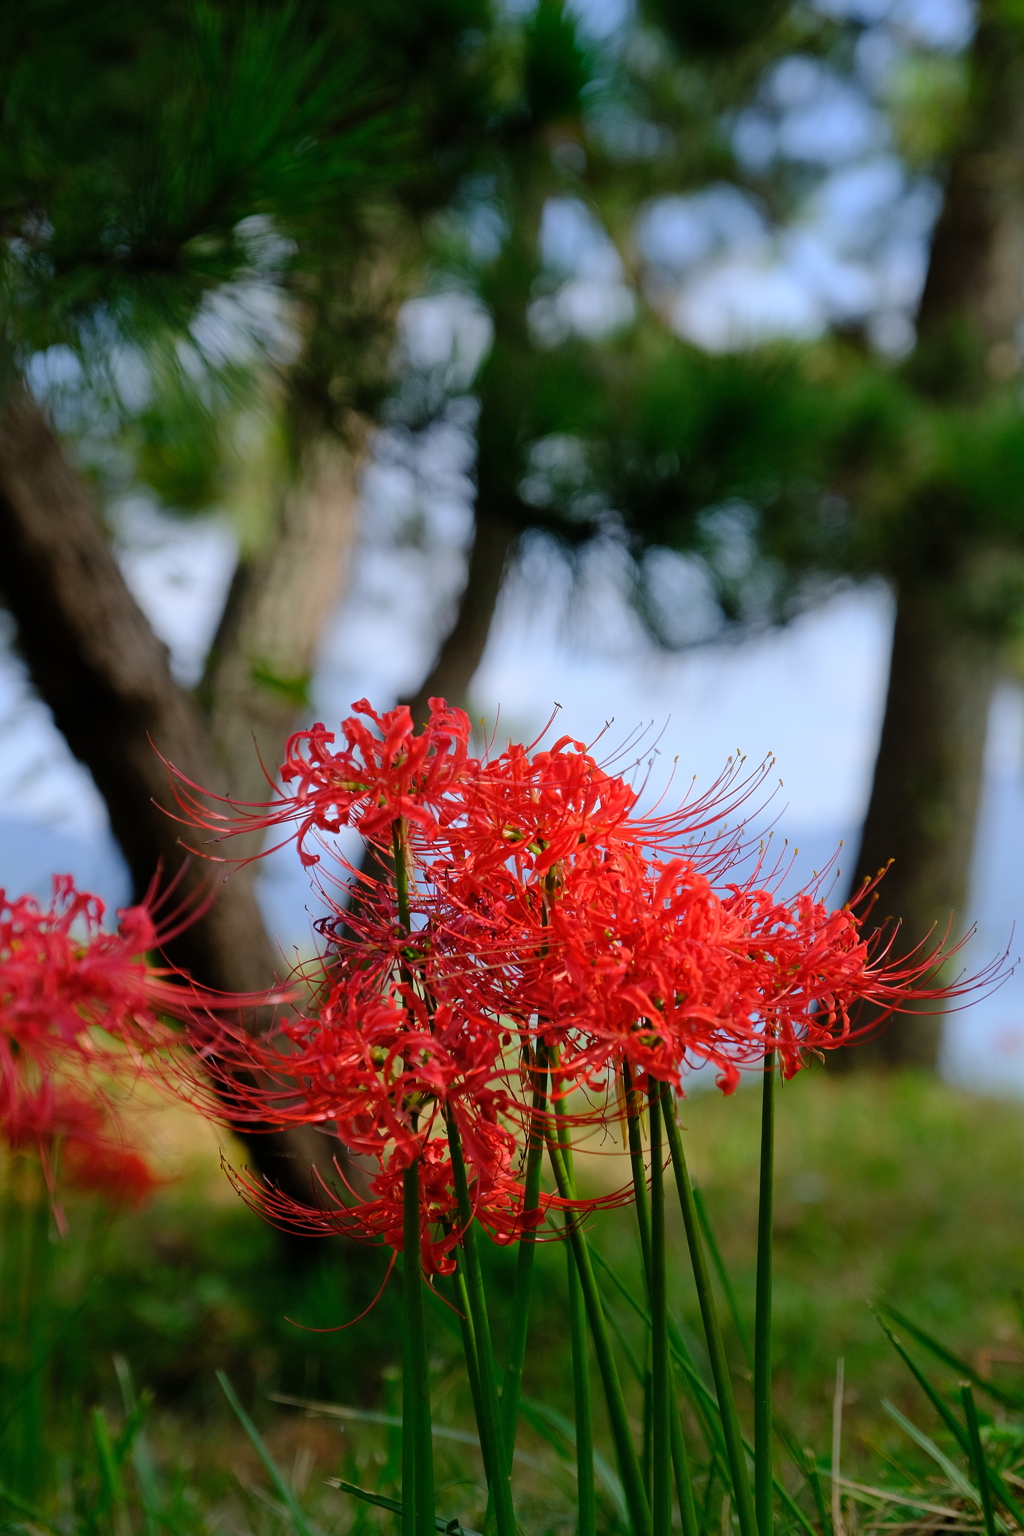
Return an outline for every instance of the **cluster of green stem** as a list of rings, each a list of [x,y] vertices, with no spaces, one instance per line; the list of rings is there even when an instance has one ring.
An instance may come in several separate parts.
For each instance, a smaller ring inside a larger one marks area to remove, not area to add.
[[[673,1486],[684,1536],[701,1536],[679,1397],[681,1367],[692,1404],[695,1374],[670,1317],[667,1292],[666,1169],[671,1166],[685,1230],[715,1388],[700,1405],[697,1415],[734,1508],[740,1536],[773,1536],[775,1495],[771,1382],[771,1265],[775,1057],[771,1051],[765,1056],[755,1329],[753,1360],[755,1427],[753,1452],[742,1432],[705,1244],[706,1225],[691,1186],[671,1088],[653,1078],[639,1086],[623,1066],[626,1119],[647,1304],[639,1309],[649,1330],[651,1368],[644,1381],[647,1406],[643,1457],[637,1451],[592,1251],[580,1220],[571,1213],[578,1192],[567,1122],[551,1092],[558,1062],[544,1046],[523,1054],[533,1097],[524,1171],[524,1230],[518,1248],[506,1364],[499,1383],[467,1169],[455,1118],[446,1121],[459,1223],[454,1288],[488,1491],[487,1533],[517,1536],[511,1480],[526,1351],[537,1230],[528,1219],[538,1210],[545,1151],[564,1210],[578,1487],[578,1536],[596,1536],[591,1350],[597,1367],[633,1536],[667,1536],[672,1526]],[[405,1173],[402,1536],[429,1536],[445,1526],[435,1510],[428,1366],[423,1309],[418,1162]],[[407,866],[402,828],[396,824],[393,842],[399,923],[408,930],[410,920]],[[650,1129],[646,1150],[642,1139],[645,1115]]]

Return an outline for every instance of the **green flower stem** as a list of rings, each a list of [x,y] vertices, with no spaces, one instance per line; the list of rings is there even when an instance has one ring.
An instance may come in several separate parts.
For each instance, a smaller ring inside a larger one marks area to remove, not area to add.
[[[637,1093],[633,1085],[628,1063],[623,1063],[623,1076],[629,1113],[628,1132],[636,1209],[649,1296],[652,1331],[655,1314],[653,1271],[653,1226],[651,1212],[657,1186],[662,1201],[661,1240],[664,1246],[664,1171],[661,1165],[655,1175],[654,1139],[657,1134],[660,1145],[660,1117],[657,1106],[652,1106],[651,1121],[652,1147],[652,1188],[649,1195],[643,1158]],[[698,1526],[680,1409],[670,1375],[668,1381],[668,1399],[670,1419],[671,1457],[684,1536],[697,1536]],[[668,1374],[667,1308],[665,1315],[666,1331],[663,1356]],[[658,1344],[655,1338],[653,1345],[653,1359],[658,1360]],[[652,1511],[655,1532],[659,1529],[657,1515]],[[655,1405],[658,1400],[659,1387],[656,1381],[654,1387]],[[657,1509],[657,1488],[653,1503]]]
[[[668,1334],[664,1172],[662,1117],[659,1110],[663,1086],[651,1079],[648,1086],[650,1121],[651,1208],[649,1294],[651,1312],[652,1366],[652,1527],[657,1536],[668,1536],[671,1525],[672,1438],[670,1404],[672,1394]]]
[[[700,1426],[711,1458],[711,1471],[722,1483],[724,1488],[729,1489],[730,1475],[719,1406],[716,1398],[696,1370],[680,1333],[669,1316],[670,1347],[684,1390]],[[774,1483],[776,1495],[792,1519],[807,1536],[820,1536],[780,1479],[776,1477]],[[624,1300],[649,1329],[651,1319],[599,1252],[595,1251],[594,1257]],[[639,1365],[631,1361],[636,1379],[641,1380]],[[753,1446],[744,1438],[742,1444],[752,1457]],[[703,1526],[707,1530],[707,1518],[702,1516]]]
[[[403,1536],[433,1536],[435,1515],[428,1367],[422,1300],[420,1229],[419,1160],[413,1162],[404,1174],[404,1239],[403,1442]]]
[[[686,1164],[680,1133],[670,1101],[666,1095],[662,1106],[677,1188],[718,1400],[718,1404],[731,1474],[733,1500],[739,1522],[740,1536],[756,1536],[756,1518],[747,1470],[743,1441],[715,1299]]]
[[[634,1200],[640,1236],[645,1275],[649,1294],[652,1280],[651,1225],[650,1196],[643,1150],[641,1119],[642,1099],[633,1082],[631,1070],[628,1062],[623,1062],[622,1074],[625,1091],[629,1151],[633,1180]]]
[[[594,1472],[593,1415],[585,1304],[575,1260],[569,1243],[566,1249],[576,1445],[577,1480],[578,1484],[577,1536],[596,1536],[596,1496]],[[565,1212],[565,1223],[567,1232],[572,1219],[570,1213]]]
[[[458,1129],[453,1118],[449,1117],[447,1122],[449,1146],[462,1235],[460,1261],[464,1266],[469,1311],[475,1340],[479,1393],[478,1430],[498,1536],[517,1536],[508,1467],[501,1427],[496,1373],[478,1244],[478,1233],[470,1199],[466,1169]]]
[[[596,1536],[596,1489],[594,1472],[593,1411],[585,1303],[571,1243],[573,1217],[569,1211],[564,1211],[563,1222],[566,1239],[566,1256],[576,1441],[577,1487],[577,1536]],[[569,1181],[574,1187],[575,1181],[572,1149],[567,1146],[562,1149]]]
[[[683,1536],[699,1536],[699,1528],[679,1405],[673,1384],[670,1391],[672,1458]]]
[[[433,1458],[428,1367],[422,1298],[422,1268],[420,1220],[419,1158],[415,1159],[403,1176],[404,1208],[403,1254],[404,1302],[402,1467],[403,1473],[402,1518],[403,1536],[433,1536],[435,1525]],[[404,821],[400,818],[391,823],[398,919],[404,932],[410,933],[411,921]],[[417,1116],[412,1113],[412,1126],[415,1133]]]
[[[653,1310],[652,1290],[653,1276],[651,1221],[651,1202],[643,1144],[641,1118],[643,1101],[634,1083],[629,1062],[624,1061],[622,1067],[628,1143],[634,1194],[634,1208],[636,1213],[649,1309]],[[647,1496],[651,1498],[653,1421],[654,1409],[652,1371],[645,1369],[638,1377],[643,1390],[643,1431],[641,1465],[643,1481]],[[660,1528],[651,1511],[655,1532]]]
[[[536,1242],[536,1227],[529,1227],[519,1240],[512,1306],[507,1361],[501,1400],[501,1422],[507,1461],[510,1468],[515,1446],[526,1349]],[[532,1074],[534,1079],[532,1113],[524,1179],[524,1216],[538,1210],[544,1143],[543,1124],[547,1101],[548,1064],[545,1048],[540,1046],[534,1061]]]
[[[406,854],[405,825],[400,817],[392,823],[392,840],[395,877],[396,899],[399,923],[407,935],[411,929],[408,869]]]
[[[640,1461],[644,1484],[649,1501],[651,1496],[653,1420],[653,1391],[652,1372],[648,1362],[644,1368],[641,1382],[643,1397],[643,1417]],[[649,1351],[650,1338],[645,1339],[645,1353]]]
[[[971,1384],[963,1381],[960,1385],[960,1394],[969,1439],[971,1458],[981,1500],[986,1536],[997,1536],[997,1531],[988,1469],[982,1445],[976,1408]]]
[[[572,1223],[569,1229],[571,1245],[592,1335],[627,1504],[635,1536],[652,1536],[650,1511],[631,1431],[624,1398],[585,1236],[578,1224]],[[548,1147],[549,1155],[559,1193],[564,1200],[575,1200],[575,1186],[561,1147],[551,1135]]]
[[[776,1060],[774,1049],[765,1053],[762,1104],[759,1204],[758,1211],[753,1389],[754,1393],[754,1489],[758,1536],[773,1536],[774,1520],[773,1473],[772,1358],[771,1352],[775,1094]]]
[[[478,1424],[482,1417],[479,1370],[476,1342],[465,1276],[464,1265],[457,1261],[452,1279],[455,1293],[455,1303],[459,1313],[460,1328],[475,1417]]]

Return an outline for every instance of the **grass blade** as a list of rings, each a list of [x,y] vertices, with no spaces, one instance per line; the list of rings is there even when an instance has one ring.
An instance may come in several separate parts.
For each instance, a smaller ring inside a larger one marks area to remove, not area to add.
[[[127,1536],[128,1526],[127,1499],[121,1472],[121,1459],[111,1440],[106,1418],[102,1408],[94,1408],[91,1417],[101,1481],[100,1495],[92,1513],[93,1520],[97,1521],[109,1509],[113,1510],[114,1529],[122,1536]]]
[[[877,1311],[875,1315],[887,1338],[922,1389],[947,1429],[960,1446],[965,1456],[970,1457],[970,1447],[967,1433],[948,1405],[920,1370]],[[1024,1511],[1019,1502],[1009,1491],[1003,1479],[996,1469],[989,1467],[988,1471],[991,1483],[998,1497],[1018,1526],[1024,1529]]]
[[[833,1536],[844,1536],[842,1501],[841,1455],[843,1407],[844,1399],[844,1358],[837,1358],[832,1421],[831,1464],[832,1493],[831,1498],[831,1523]]]
[[[904,1415],[887,1398],[882,1404],[884,1410],[908,1435],[922,1449],[936,1462],[951,1485],[974,1503],[980,1504],[981,1500],[978,1491],[948,1457],[941,1450],[929,1436]]]
[[[403,1508],[401,1503],[386,1496],[365,1489],[341,1479],[332,1477],[325,1480],[327,1485],[338,1489],[367,1503],[402,1516]],[[446,1536],[479,1536],[479,1534],[456,1520],[447,1521],[435,1515],[434,1520],[434,1531],[442,1533]]]
[[[558,1453],[558,1447],[550,1431],[555,1431],[574,1447],[576,1443],[576,1432],[574,1422],[549,1405],[524,1398],[521,1403],[523,1415],[535,1430]],[[613,1467],[601,1453],[595,1449],[592,1453],[595,1476],[609,1498],[621,1523],[627,1526],[629,1519],[629,1513],[621,1480]]]
[[[299,1536],[320,1536],[315,1527],[311,1525],[297,1501],[288,1482],[274,1460],[257,1428],[242,1406],[227,1376],[221,1369],[215,1374],[223,1391],[266,1471],[281,1501],[287,1509]]]
[[[1010,1392],[985,1379],[967,1362],[947,1348],[891,1305],[881,1302],[877,1308],[892,1319],[935,1356],[956,1372],[960,1378],[965,1378],[989,1396],[1004,1406],[1019,1410],[1024,1409],[1024,1394]]]
[[[144,1429],[141,1422],[131,1448],[132,1462],[145,1520],[147,1536],[155,1536],[159,1526],[161,1500],[159,1483]],[[131,1417],[136,1414],[138,1407],[129,1363],[123,1355],[115,1354],[113,1361],[126,1413]]]
[[[982,1446],[976,1407],[970,1383],[962,1383],[961,1388],[961,1398],[971,1449],[971,1458],[977,1479],[987,1536],[997,1536],[987,1465]]]
[[[748,1366],[753,1371],[753,1352],[748,1332],[742,1317],[733,1285],[718,1244],[702,1194],[698,1186],[693,1186],[692,1192],[699,1222],[712,1263],[720,1283],[730,1316]]]

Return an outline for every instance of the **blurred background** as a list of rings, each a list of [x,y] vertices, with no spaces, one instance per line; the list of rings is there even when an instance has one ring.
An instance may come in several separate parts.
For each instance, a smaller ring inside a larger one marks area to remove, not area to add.
[[[161,755],[207,789],[258,801],[293,729],[341,719],[364,694],[379,709],[446,696],[501,740],[552,730],[605,745],[657,792],[709,788],[731,757],[775,761],[753,804],[790,892],[823,868],[836,903],[893,860],[870,922],[900,916],[899,947],[971,929],[966,966],[1018,951],[1024,898],[1024,14],[1004,0],[296,0],[283,4],[230,0],[23,0],[0,16],[0,886],[45,897],[58,870],[118,906],[182,865],[181,832]],[[1020,1260],[1020,1111],[1024,1082],[1024,974],[960,1014],[904,1021],[839,1063],[858,1077],[796,1084],[781,1165],[780,1294],[793,1412],[820,1413],[839,1340],[856,1371],[889,1382],[864,1293],[913,1298],[956,1339],[1014,1353]],[[80,1249],[64,1254],[55,1294],[87,1320],[57,1378],[112,1387],[110,1351],[127,1351],[167,1404],[208,1402],[211,1364],[228,1362],[248,1389],[387,1398],[388,1302],[357,1365],[346,1334],[313,1343],[281,1322],[298,1297],[307,1323],[335,1327],[339,1297],[328,1267],[304,1267],[222,1194],[215,1133],[163,1119],[150,1149],[174,1186],[144,1218],[120,1217],[87,1294]],[[210,987],[258,988],[313,944],[318,905],[287,848],[234,874],[171,953]],[[705,1137],[700,1174],[749,1297],[756,1111],[741,1092],[730,1131],[709,1098],[692,1109]],[[321,1451],[278,1426],[299,1485]],[[346,1267],[345,1311],[373,1294],[375,1268]],[[180,879],[185,895],[211,878],[194,860]]]
[[[437,1],[426,6],[163,6],[131,19],[116,5],[45,3],[5,22],[5,366],[11,402],[0,445],[0,582],[6,602],[0,663],[0,881],[42,893],[59,867],[118,903],[182,857],[151,801],[168,798],[146,739],[205,784],[251,799],[266,788],[252,743],[272,766],[290,729],[342,717],[361,694],[381,708],[442,693],[504,736],[537,734],[557,702],[560,731],[617,744],[644,731],[634,756],[657,754],[653,782],[707,786],[737,749],[753,764],[773,753],[780,786],[763,821],[798,850],[791,887],[839,853],[835,900],[894,858],[879,910],[902,917],[904,941],[978,924],[968,961],[1011,948],[1024,897],[1020,637],[1024,600],[1024,437],[1018,373],[1024,234],[1019,96],[1024,45],[1005,6],[977,12],[963,0],[804,4]],[[1015,980],[939,1032],[924,1025],[879,1048],[988,1090],[1024,1092],[1024,980]],[[294,860],[278,856],[256,877],[264,957],[310,945],[310,896]]]

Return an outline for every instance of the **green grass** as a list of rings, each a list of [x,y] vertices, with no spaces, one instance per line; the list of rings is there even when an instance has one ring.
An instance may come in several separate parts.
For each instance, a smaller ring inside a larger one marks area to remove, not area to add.
[[[399,1468],[396,1432],[385,1424],[307,1416],[274,1402],[271,1393],[327,1401],[392,1417],[399,1412],[399,1287],[352,1329],[322,1333],[352,1319],[371,1299],[384,1271],[379,1253],[340,1246],[311,1255],[290,1250],[244,1206],[210,1198],[208,1181],[168,1186],[143,1211],[110,1217],[89,1202],[69,1205],[69,1235],[47,1244],[47,1280],[20,1321],[11,1298],[18,1257],[18,1223],[7,1220],[7,1321],[0,1324],[10,1431],[0,1430],[0,1481],[15,1482],[53,1517],[99,1536],[155,1536],[139,1509],[136,1446],[122,1447],[129,1513],[104,1467],[93,1408],[101,1407],[114,1451],[127,1418],[114,1357],[127,1359],[136,1385],[153,1393],[143,1441],[160,1479],[164,1530],[287,1531],[291,1520],[215,1381],[224,1369],[319,1531],[391,1531],[395,1519],[324,1487],[328,1475],[395,1494]],[[1024,1107],[965,1095],[924,1077],[836,1079],[814,1069],[780,1090],[778,1108],[775,1316],[776,1400],[803,1442],[827,1461],[836,1357],[845,1356],[844,1471],[873,1484],[892,1476],[884,1456],[895,1456],[924,1489],[936,1467],[881,1404],[884,1397],[949,1452],[952,1446],[867,1307],[870,1298],[891,1302],[1000,1382],[1024,1385]],[[546,1410],[523,1425],[516,1475],[522,1524],[530,1533],[572,1531],[572,1447],[555,1426],[572,1412],[564,1249],[541,1242],[523,1396]],[[709,1092],[683,1106],[687,1156],[731,1272],[741,1313],[752,1324],[760,1093],[756,1083],[727,1100]],[[458,1359],[458,1320],[440,1298],[427,1297],[434,1422],[464,1435],[474,1422]],[[472,1523],[483,1519],[479,1457],[462,1439],[438,1439],[438,1510]],[[593,1244],[632,1294],[641,1297],[639,1252],[630,1211],[599,1216],[590,1227]],[[678,1214],[669,1222],[670,1304],[702,1370],[698,1316]],[[503,1360],[516,1254],[484,1244],[483,1260],[494,1307],[495,1349]],[[17,1410],[16,1375],[25,1372],[25,1317],[50,1343],[30,1393],[34,1417]],[[1022,1439],[1012,1420],[978,1395],[984,1440],[1016,1449]],[[613,1323],[642,1362],[644,1333],[625,1301],[609,1287],[605,1295]],[[625,1183],[629,1159],[620,1148],[603,1161],[580,1159],[580,1178]],[[750,1426],[750,1392],[739,1341],[729,1329],[741,1411]],[[614,1479],[599,1490],[599,1530],[614,1525]],[[597,1449],[610,1457],[608,1426],[597,1414]],[[634,1418],[641,1400],[621,1357]],[[956,1380],[920,1355],[935,1381]],[[0,1520],[26,1514],[0,1505]]]
[[[960,1093],[925,1076],[835,1078],[816,1069],[786,1085],[779,1096],[776,1211],[775,1352],[778,1401],[804,1434],[825,1445],[837,1356],[845,1356],[848,1416],[854,1434],[879,1425],[878,1403],[886,1395],[910,1412],[919,1399],[865,1303],[874,1298],[892,1302],[963,1355],[986,1349],[1024,1354],[1021,1318],[1024,1280],[1024,1106]],[[746,1089],[731,1103],[708,1097],[694,1101],[686,1115],[693,1165],[745,1312],[752,1319],[759,1118],[756,1090]]]

